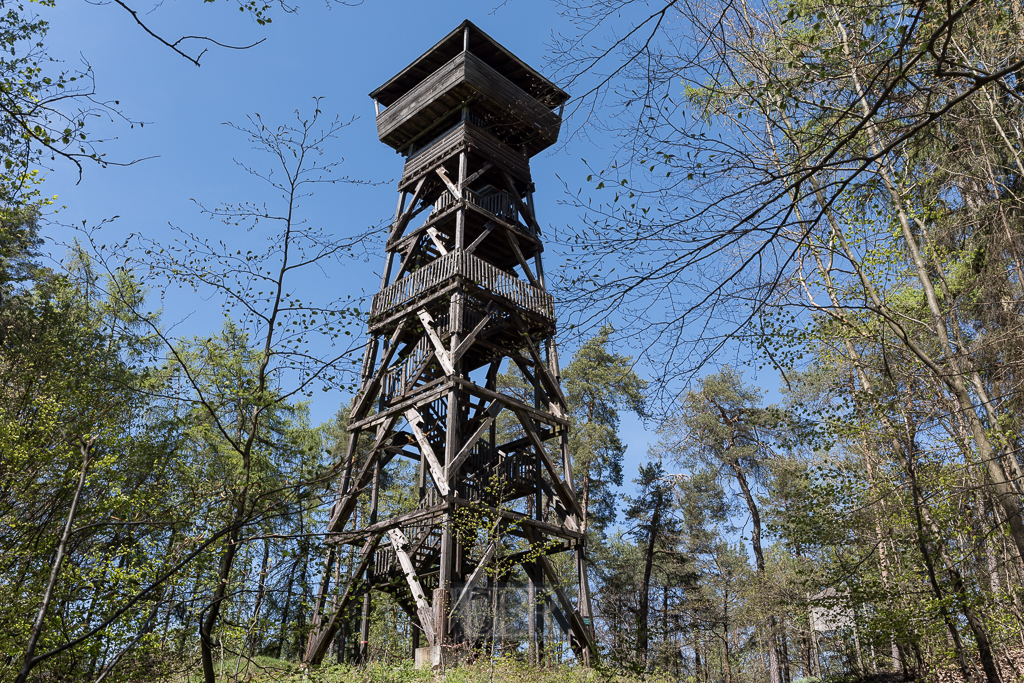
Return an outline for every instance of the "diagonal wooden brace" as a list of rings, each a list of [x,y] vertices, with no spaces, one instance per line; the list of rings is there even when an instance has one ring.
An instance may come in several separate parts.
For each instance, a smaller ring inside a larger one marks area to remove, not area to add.
[[[467,441],[455,458],[447,466],[447,473],[454,473],[470,455],[474,446],[504,407],[498,400],[493,400],[485,412],[487,416],[473,434]]]
[[[462,197],[461,193],[448,177],[444,169],[439,167],[436,172],[452,194],[454,201],[459,201]]]
[[[486,162],[480,169],[468,177],[463,181],[462,186],[464,188],[468,187],[470,184],[476,180],[493,167],[492,163]]]
[[[337,619],[344,611],[347,606],[351,596],[353,587],[362,577],[374,555],[374,551],[379,543],[383,533],[375,533],[368,538],[360,553],[360,560],[340,595],[340,601],[337,607],[320,630],[311,632],[303,659],[305,663],[317,664],[321,662],[337,629]]]
[[[457,600],[455,602],[449,614],[449,631],[453,628],[454,622],[452,619],[464,599],[471,594],[476,583],[485,571],[496,549],[496,545],[492,540],[487,546],[485,551],[476,568],[467,581]]]
[[[583,517],[582,511],[572,492],[560,477],[556,468],[547,452],[528,415],[520,409],[513,407],[513,410],[519,419],[527,435],[549,473],[555,491],[562,503],[568,509],[572,510],[579,520]],[[576,524],[569,524],[571,528]],[[572,529],[575,532],[579,527]]]
[[[464,251],[471,254],[493,231],[499,225],[491,219],[484,225],[484,229],[481,233]]]
[[[376,393],[378,387],[397,349],[398,343],[407,325],[407,319],[403,319],[396,328],[390,339],[389,345],[379,366],[370,380],[365,385],[354,405],[350,415],[350,421],[354,422],[360,419],[365,413],[372,398]]]
[[[431,648],[436,645],[436,639],[433,610],[417,575],[411,559],[406,551],[409,544],[403,532],[397,527],[387,532],[399,563],[408,583],[417,607],[417,611],[421,627]]]
[[[543,285],[537,280],[522,253],[519,243],[517,239],[511,230],[505,229],[504,233],[509,244],[520,265],[523,269],[531,284],[538,289],[544,289]]]
[[[475,341],[478,335],[491,320],[495,314],[492,308],[492,304],[488,304],[485,315],[481,320],[451,354],[451,363],[459,362],[458,361]]]
[[[417,313],[427,335],[434,347],[437,358],[446,375],[450,377],[455,374],[454,367],[448,351],[439,337],[433,328],[434,320],[427,311],[420,309]]]
[[[447,497],[450,491],[445,470],[438,460],[428,439],[421,429],[422,417],[416,409],[410,407],[404,414],[413,432],[422,453],[426,460],[433,479],[439,492],[443,497]]]

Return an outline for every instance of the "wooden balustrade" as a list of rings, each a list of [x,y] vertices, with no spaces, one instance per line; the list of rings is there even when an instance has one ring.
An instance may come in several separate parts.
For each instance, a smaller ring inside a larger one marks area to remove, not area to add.
[[[518,221],[518,212],[511,195],[504,191],[499,191],[485,195],[467,189],[463,191],[464,199],[507,223],[513,225],[526,232],[533,233],[532,229],[528,228]],[[455,202],[451,191],[445,191],[435,202],[431,214],[438,214],[452,206]]]
[[[371,318],[377,317],[427,293],[458,276],[466,278],[481,288],[501,297],[517,307],[549,318],[554,317],[553,297],[545,291],[529,284],[473,255],[462,252],[453,252],[434,261],[383,289],[372,299]]]

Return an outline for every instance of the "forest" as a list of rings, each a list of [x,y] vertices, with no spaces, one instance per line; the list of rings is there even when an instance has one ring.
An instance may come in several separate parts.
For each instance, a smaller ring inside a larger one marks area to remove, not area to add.
[[[381,262],[390,214],[373,225],[307,220],[302,212],[313,194],[340,185],[362,193],[384,183],[341,163],[351,121],[317,98],[281,121],[247,111],[227,130],[249,152],[239,171],[263,189],[252,201],[196,204],[202,225],[120,233],[107,215],[70,227],[49,179],[59,173],[85,179],[137,161],[108,155],[116,135],[135,128],[89,65],[57,60],[49,36],[66,0],[3,1],[0,154],[0,643],[0,679],[14,681],[669,681],[736,683],[893,682],[1011,683],[1024,680],[1024,399],[1014,377],[1024,354],[1024,105],[1024,5],[1002,0],[648,0],[543,0],[561,23],[544,29],[546,62],[534,66],[567,93],[561,142],[545,154],[589,157],[581,177],[544,180],[568,225],[544,226],[559,335],[571,471],[587,558],[594,656],[584,663],[550,612],[539,620],[533,578],[501,563],[516,550],[508,527],[486,515],[455,517],[461,533],[486,538],[497,560],[475,650],[432,671],[412,668],[419,637],[407,608],[382,594],[341,601],[339,590],[363,577],[358,545],[343,547],[325,535],[348,470],[369,463],[373,431],[349,442],[376,279],[362,291],[323,278]],[[243,60],[299,9],[279,0],[226,2],[259,39],[236,45],[161,29],[154,7],[117,0],[110,4],[150,51],[193,67],[236,49]],[[350,513],[367,523],[416,511],[426,475],[398,457],[375,477],[372,510],[363,500]],[[339,625],[320,664],[306,661],[321,608],[340,608]],[[490,379],[503,392],[533,402],[538,379],[511,363]],[[549,563],[570,597],[585,593],[570,552]],[[372,76],[381,83],[441,34],[404,50]],[[515,437],[513,414],[492,415],[491,440]],[[175,300],[209,307],[180,325]],[[626,421],[648,428],[650,443],[631,443]],[[336,1],[341,17],[362,8]]]

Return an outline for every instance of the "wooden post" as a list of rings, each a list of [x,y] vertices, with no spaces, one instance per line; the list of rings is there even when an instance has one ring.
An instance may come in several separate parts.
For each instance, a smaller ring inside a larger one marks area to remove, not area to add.
[[[369,647],[369,621],[372,604],[371,591],[367,590],[364,597],[361,621],[359,651],[359,661],[364,664],[368,663]],[[378,457],[374,466],[369,519],[369,524],[374,524],[377,520],[381,464]],[[371,560],[366,570],[366,580],[368,587],[373,584],[374,564]]]

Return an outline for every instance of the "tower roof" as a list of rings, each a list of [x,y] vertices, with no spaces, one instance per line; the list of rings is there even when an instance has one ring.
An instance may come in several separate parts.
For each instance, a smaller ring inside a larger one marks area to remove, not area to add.
[[[469,51],[525,92],[549,108],[554,109],[569,99],[569,95],[556,86],[501,45],[469,20],[465,20],[445,37],[387,82],[370,93],[370,97],[388,107],[464,50],[465,34],[468,30],[468,45]]]

